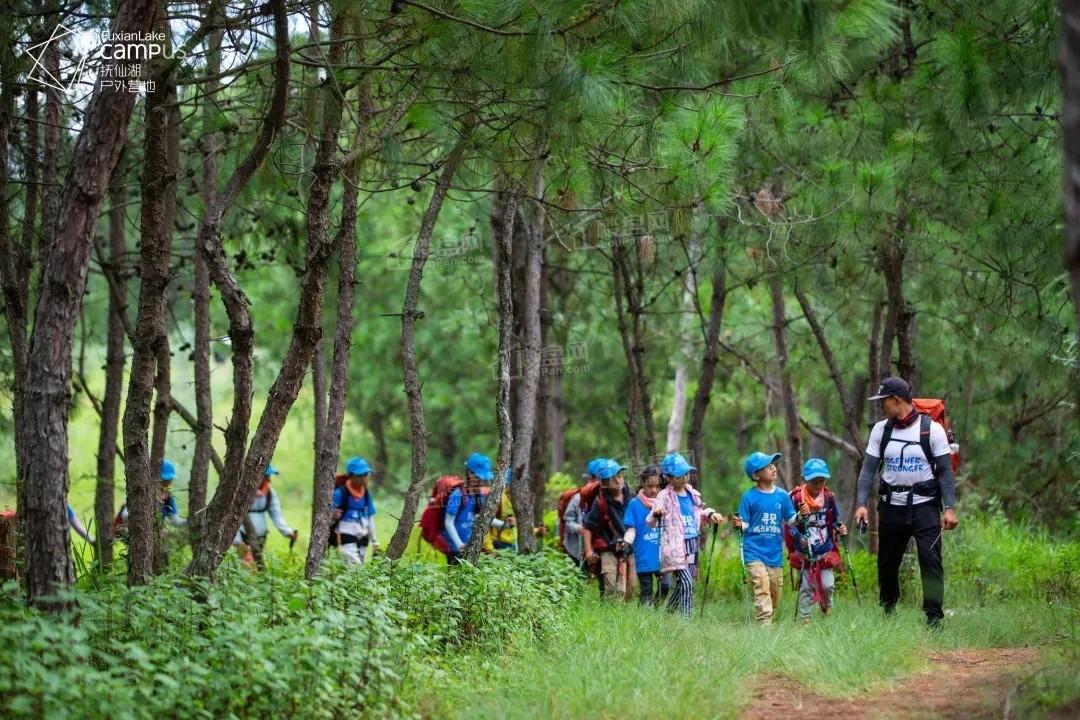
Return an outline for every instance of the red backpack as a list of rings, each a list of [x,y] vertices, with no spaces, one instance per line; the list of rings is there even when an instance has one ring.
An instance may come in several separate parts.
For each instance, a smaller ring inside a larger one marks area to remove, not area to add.
[[[431,496],[421,516],[419,523],[422,538],[443,554],[448,554],[452,551],[443,534],[445,519],[445,509],[449,495],[456,489],[463,488],[465,481],[459,476],[442,476],[436,480]],[[487,497],[490,488],[483,487],[480,492],[482,497]],[[501,497],[497,514],[502,512],[502,502]]]
[[[580,494],[581,498],[580,504],[582,512],[587,511],[589,506],[598,493],[600,482],[595,480],[589,482],[582,486],[569,489],[560,494],[557,507],[558,527],[558,535],[561,546],[565,552],[565,523],[564,518],[566,510],[573,497]]]

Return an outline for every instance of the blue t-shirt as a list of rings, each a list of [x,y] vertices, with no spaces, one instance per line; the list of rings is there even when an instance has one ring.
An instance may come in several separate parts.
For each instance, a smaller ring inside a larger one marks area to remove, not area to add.
[[[360,522],[365,518],[373,516],[376,512],[375,504],[369,490],[360,498],[355,498],[343,485],[335,489],[333,497],[333,508],[338,509],[344,508],[341,520],[348,522]],[[348,496],[346,506],[345,502],[344,495]]]
[[[658,572],[660,568],[660,539],[659,528],[650,528],[646,521],[650,511],[638,497],[634,497],[629,503],[623,517],[623,522],[627,529],[632,527],[636,529],[633,551],[636,572],[640,573],[649,572]]]
[[[695,518],[693,495],[688,490],[685,495],[680,495],[676,494],[679,504],[681,517],[683,523],[684,539],[689,540],[699,536],[699,528]]]
[[[480,506],[479,500],[482,496],[473,494],[465,495],[459,487],[450,493],[445,510],[446,516],[453,517],[454,526],[462,543],[467,544],[471,538],[474,520]],[[452,548],[453,542],[444,528],[443,536]]]
[[[743,552],[743,563],[758,561],[769,567],[783,567],[783,523],[792,519],[796,510],[788,494],[781,488],[774,486],[772,493],[763,492],[756,487],[751,488],[745,492],[741,500],[738,513],[744,525]]]

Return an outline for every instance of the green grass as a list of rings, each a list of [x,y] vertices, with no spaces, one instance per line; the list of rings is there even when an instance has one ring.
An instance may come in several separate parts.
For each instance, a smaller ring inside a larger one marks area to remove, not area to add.
[[[775,675],[776,680],[827,677],[828,683],[814,683],[814,690],[830,696],[851,696],[890,685],[927,666],[929,651],[957,647],[1035,646],[1062,640],[1062,629],[1068,626],[1071,611],[1062,607],[1017,604],[980,609],[979,614],[958,613],[948,620],[946,632],[932,633],[925,628],[921,612],[907,607],[886,621],[875,606],[839,605],[833,617],[804,626],[789,620],[790,598],[780,621],[770,628],[747,624],[742,604],[728,597],[707,608],[704,618],[687,621],[653,610],[603,604],[590,597],[570,608],[564,630],[551,642],[518,650],[505,659],[485,659],[482,670],[469,672],[470,681],[433,689],[424,704],[433,716],[468,718],[650,718],[662,704],[665,717],[735,717],[749,699],[752,680]],[[1075,657],[1072,662],[1072,693],[1077,693]]]

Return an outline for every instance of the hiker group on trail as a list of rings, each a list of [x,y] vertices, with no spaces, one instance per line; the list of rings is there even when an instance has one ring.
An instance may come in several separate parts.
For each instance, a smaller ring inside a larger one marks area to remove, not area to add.
[[[698,575],[704,528],[724,522],[720,513],[704,506],[700,493],[686,481],[695,469],[678,453],[670,453],[657,465],[646,465],[638,475],[636,496],[625,488],[626,467],[606,457],[590,460],[583,475],[584,485],[563,492],[558,501],[558,540],[564,552],[596,583],[602,598],[629,599],[636,583],[640,588],[639,603],[653,607],[662,603],[688,617],[692,614],[694,585]],[[924,608],[929,626],[938,627],[943,614],[944,575],[941,560],[941,534],[956,527],[954,474],[959,456],[942,400],[913,399],[909,385],[902,378],[886,378],[869,401],[877,401],[885,418],[873,426],[858,480],[856,522],[864,533],[868,520],[867,503],[872,483],[879,474],[880,551],[877,558],[881,605],[889,615],[899,599],[899,566],[910,539],[915,538],[923,586]],[[777,486],[779,453],[752,452],[743,463],[744,472],[753,485],[744,493],[730,523],[737,530],[745,585],[751,588],[754,620],[767,626],[777,617],[782,595],[785,546],[791,570],[797,574],[795,618],[809,623],[816,605],[825,617],[832,613],[836,574],[847,568],[857,600],[861,602],[853,566],[843,543],[848,534],[833,492],[826,486],[832,475],[826,460],[810,457],[802,467],[801,482],[788,492]]]
[[[626,485],[630,469],[611,457],[597,457],[587,462],[582,485],[563,491],[557,502],[558,544],[606,601],[631,601],[692,617],[706,539],[711,534],[702,600],[706,603],[716,539],[729,520],[705,502],[691,481],[699,470],[675,451],[653,464],[646,464],[637,472],[634,492]],[[957,526],[954,473],[959,457],[943,401],[913,398],[908,382],[894,376],[883,380],[870,401],[879,403],[883,419],[872,426],[857,482],[854,521],[863,532],[870,518],[867,505],[876,479],[879,548],[877,559],[880,606],[891,615],[900,597],[899,568],[908,543],[915,539],[923,591],[923,609],[930,627],[938,627],[943,617],[944,579],[941,536]],[[816,605],[826,618],[833,610],[837,574],[847,570],[859,600],[854,571],[844,545],[848,532],[835,496],[827,484],[833,476],[825,459],[810,458],[802,465],[800,479],[786,478],[790,491],[778,485],[780,453],[752,452],[743,460],[743,471],[750,483],[729,521],[737,534],[747,613],[764,626],[776,621],[783,593],[785,549],[795,591],[795,619],[810,623]],[[439,476],[419,520],[420,536],[442,554],[449,566],[460,564],[476,530],[475,523],[487,501],[498,503],[480,546],[486,554],[515,549],[518,526],[506,494],[514,478],[510,469],[504,469],[504,486],[499,498],[488,498],[496,471],[489,456],[474,451],[465,458],[462,474]],[[363,456],[353,456],[334,480],[329,541],[347,565],[361,565],[379,547],[375,526],[376,504],[369,485],[374,469]],[[233,542],[243,563],[261,566],[261,550],[272,523],[293,547],[300,534],[288,524],[271,480],[280,472],[270,463]],[[186,525],[171,488],[177,472],[173,461],[162,461],[159,476],[160,520],[177,528]],[[128,515],[126,503],[115,516],[114,536],[126,540]],[[79,536],[93,545],[93,538],[68,505],[69,524]],[[531,530],[541,536],[543,526]]]

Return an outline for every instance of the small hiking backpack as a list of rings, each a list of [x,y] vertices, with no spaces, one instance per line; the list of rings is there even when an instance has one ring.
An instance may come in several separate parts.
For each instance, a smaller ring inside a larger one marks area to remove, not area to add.
[[[791,567],[795,569],[802,569],[806,559],[802,549],[790,528],[785,524],[783,531],[784,541],[788,551],[788,557]],[[827,487],[822,489],[824,494],[823,503],[826,513],[826,528],[830,530],[837,525],[837,506],[834,494]],[[834,548],[821,557],[816,558],[816,564],[823,568],[835,568],[843,565],[834,539]],[[802,503],[802,486],[800,485],[789,492],[789,496],[797,509]]]
[[[337,530],[340,518],[331,522],[328,539],[328,547],[336,547],[338,544],[338,530]],[[333,506],[332,510],[340,510],[343,514],[348,511],[350,494],[347,488],[342,494],[342,498],[340,502]],[[347,474],[340,473],[335,475],[333,493],[339,488],[344,486],[348,478]],[[368,488],[365,494],[366,502],[370,503],[370,488]],[[269,507],[269,502],[267,502],[267,510]],[[361,544],[366,545],[366,542]]]

